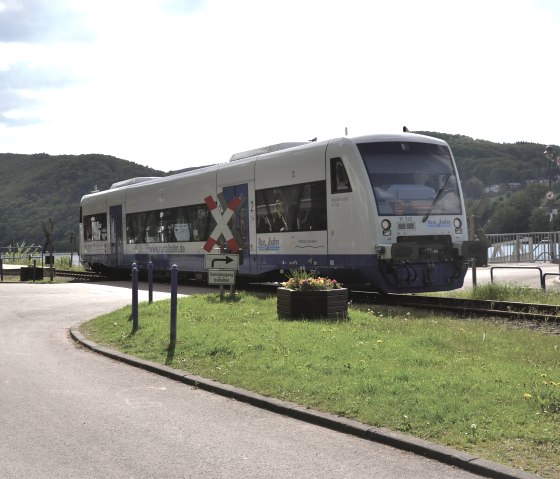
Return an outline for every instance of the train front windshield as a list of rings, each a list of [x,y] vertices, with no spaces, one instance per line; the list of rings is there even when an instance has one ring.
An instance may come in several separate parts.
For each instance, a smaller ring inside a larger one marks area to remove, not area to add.
[[[366,167],[373,190],[379,214],[384,216],[421,215],[425,217],[432,215],[450,214],[457,215],[462,213],[456,174],[449,149],[442,145],[414,142],[380,142],[378,143],[365,143],[357,145]]]

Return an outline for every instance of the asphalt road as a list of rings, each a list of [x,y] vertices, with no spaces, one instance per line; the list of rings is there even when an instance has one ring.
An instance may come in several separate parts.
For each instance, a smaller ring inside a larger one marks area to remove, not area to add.
[[[68,329],[78,323],[127,304],[131,298],[129,288],[97,284],[21,284],[1,283],[0,288],[0,478],[13,478],[261,478],[474,478],[473,474],[402,451],[285,417],[191,387],[101,356],[79,347],[69,338]],[[147,300],[147,294],[141,291],[140,300]]]
[[[476,281],[477,285],[487,284],[493,281],[498,284],[503,283],[511,283],[536,288],[541,288],[541,276],[544,276],[546,290],[551,289],[559,290],[560,286],[559,277],[560,270],[558,264],[554,264],[550,263],[505,263],[503,264],[495,263],[485,267],[476,267]],[[464,288],[471,288],[473,284],[473,271],[470,267],[464,280]]]

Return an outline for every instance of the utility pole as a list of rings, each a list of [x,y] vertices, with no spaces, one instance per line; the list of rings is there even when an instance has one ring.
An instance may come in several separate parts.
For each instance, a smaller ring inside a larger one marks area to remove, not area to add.
[[[552,189],[552,164],[557,160],[555,148],[551,145],[547,145],[543,153],[547,162],[548,182],[549,187],[546,196],[548,202],[549,218],[549,240],[548,244],[550,249],[549,253],[551,262],[555,262],[556,252],[556,241],[553,241],[553,220],[554,214],[553,209],[554,197],[554,193]],[[559,266],[560,268],[560,261]]]

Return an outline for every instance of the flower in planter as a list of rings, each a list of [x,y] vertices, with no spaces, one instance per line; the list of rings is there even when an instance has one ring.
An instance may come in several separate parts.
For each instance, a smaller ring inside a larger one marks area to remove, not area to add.
[[[289,289],[297,291],[323,290],[338,289],[342,289],[342,284],[333,279],[330,279],[326,277],[316,276],[316,273],[303,270],[294,270],[289,273],[288,280],[281,285]]]

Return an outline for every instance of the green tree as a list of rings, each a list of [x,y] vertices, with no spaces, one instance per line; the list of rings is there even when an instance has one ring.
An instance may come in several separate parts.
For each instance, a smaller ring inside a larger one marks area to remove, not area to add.
[[[475,199],[480,199],[483,195],[484,188],[484,184],[481,180],[476,177],[472,177],[464,182],[462,190],[464,195],[468,198]]]
[[[486,233],[503,233],[526,232],[532,231],[531,221],[533,218],[533,211],[535,208],[545,196],[546,188],[544,185],[536,184],[530,186],[524,190],[510,194],[508,197],[496,202],[493,212],[487,224],[484,229]]]
[[[529,223],[530,231],[535,232],[539,232],[548,231],[550,226],[549,219],[549,215],[548,208],[542,207],[544,206],[540,206],[533,209],[529,219]]]

